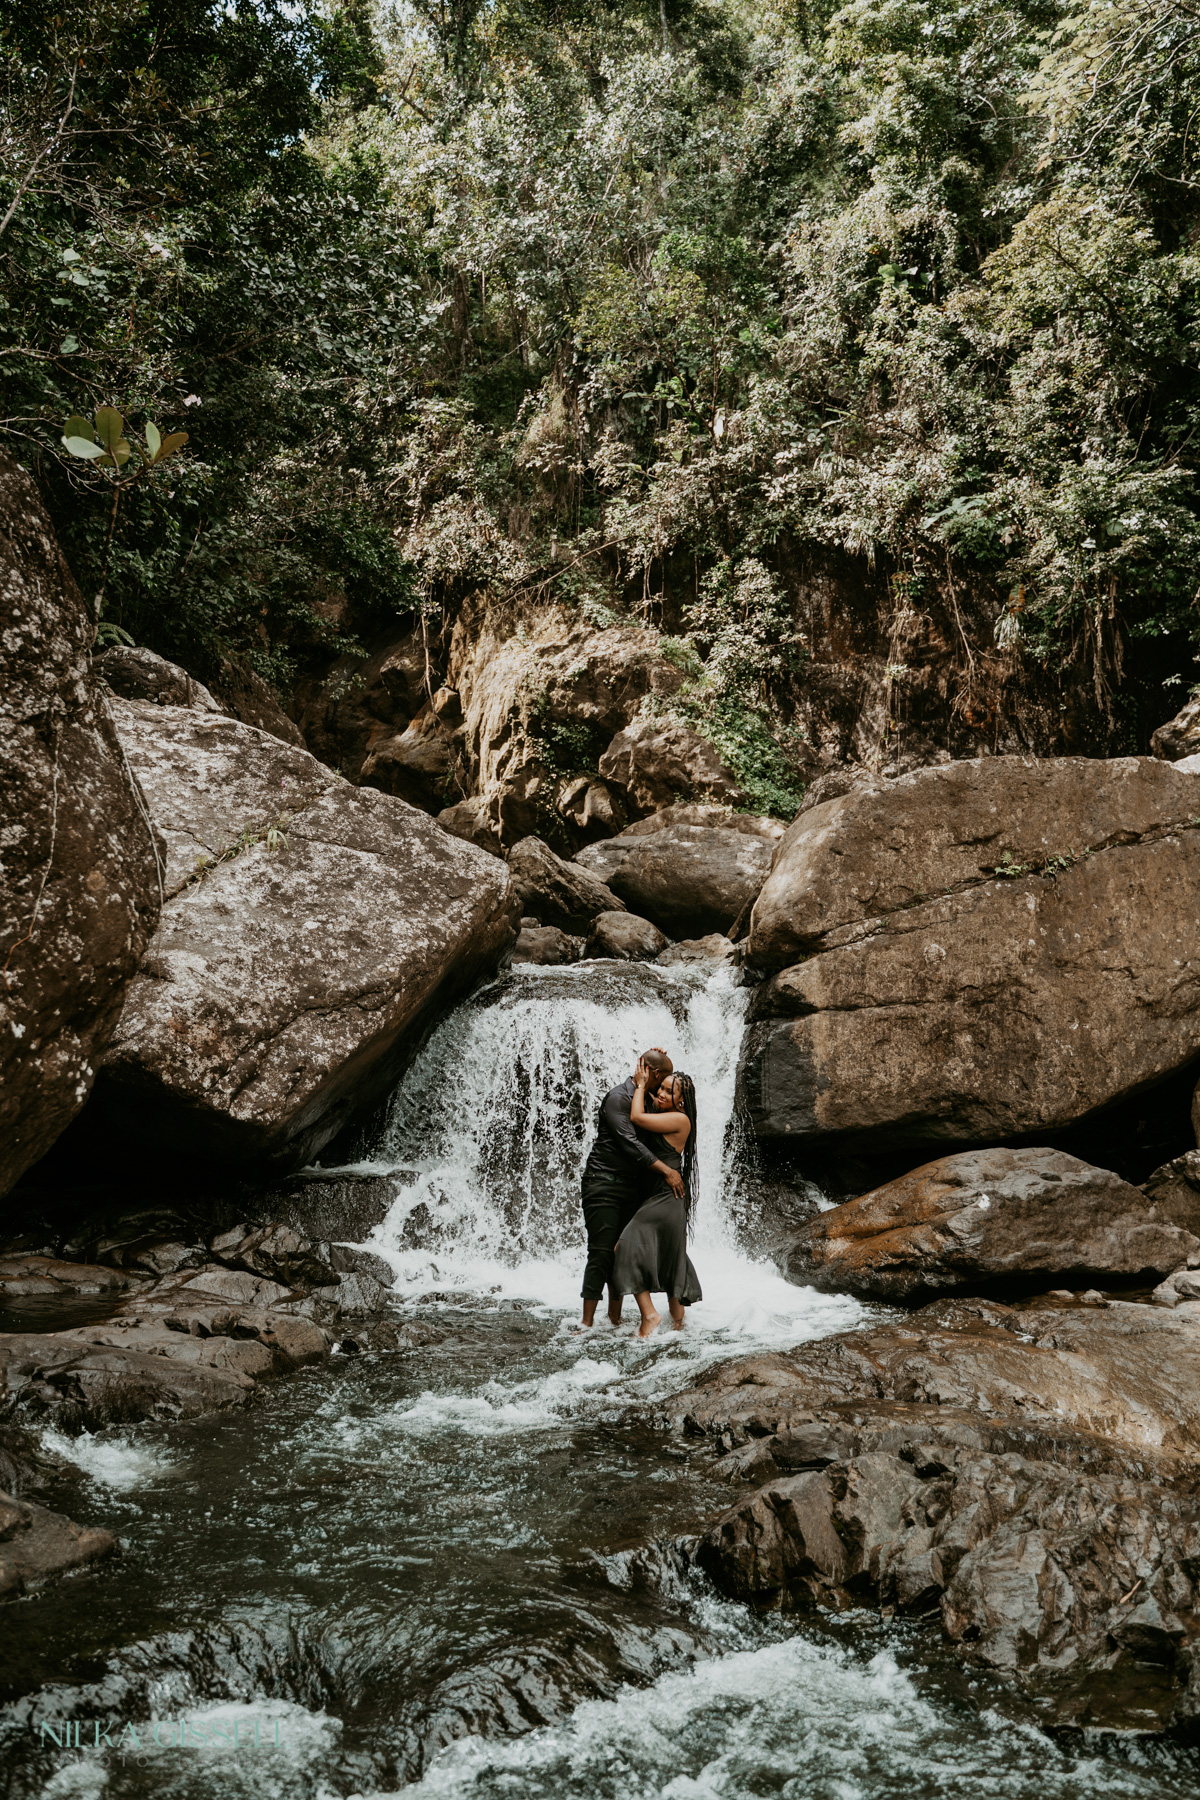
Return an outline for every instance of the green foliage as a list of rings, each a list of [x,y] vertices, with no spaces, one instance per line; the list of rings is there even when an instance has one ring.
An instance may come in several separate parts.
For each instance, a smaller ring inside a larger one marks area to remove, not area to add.
[[[82,583],[105,596],[104,626],[178,655],[242,654],[274,680],[417,606],[447,616],[479,586],[555,599],[601,629],[640,615],[669,623],[692,714],[753,766],[785,814],[799,791],[786,745],[808,653],[791,611],[784,545],[845,551],[932,583],[954,577],[1009,597],[977,647],[1071,671],[1116,721],[1130,645],[1195,638],[1200,526],[1193,447],[1200,438],[1200,189],[1195,178],[1200,79],[1196,0],[863,0],[820,9],[709,0],[421,0],[384,18],[361,0],[66,0],[55,12],[18,0],[0,43],[9,127],[0,179],[0,338],[9,440],[37,470]],[[139,484],[151,432],[107,443],[97,419],[104,406],[188,445]],[[130,479],[116,518],[86,496]],[[583,747],[546,741],[564,767]]]

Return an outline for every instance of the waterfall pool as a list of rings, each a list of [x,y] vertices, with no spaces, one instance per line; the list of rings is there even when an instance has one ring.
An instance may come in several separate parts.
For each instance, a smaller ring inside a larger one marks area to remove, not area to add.
[[[370,1243],[395,1269],[398,1301],[438,1328],[439,1340],[409,1354],[339,1358],[263,1389],[237,1414],[51,1441],[80,1467],[48,1499],[74,1516],[105,1521],[122,1536],[124,1555],[85,1578],[8,1605],[0,1616],[0,1790],[5,1799],[331,1800],[384,1795],[714,1800],[776,1794],[792,1800],[926,1800],[952,1791],[973,1800],[1147,1800],[1196,1792],[1197,1754],[1137,1738],[1053,1741],[1013,1716],[1002,1691],[978,1682],[916,1627],[886,1627],[865,1612],[819,1623],[754,1617],[686,1574],[670,1546],[729,1504],[707,1446],[680,1446],[645,1423],[643,1403],[690,1383],[708,1362],[850,1328],[869,1315],[857,1303],[792,1287],[745,1252],[734,1165],[733,1085],[746,996],[724,976],[598,963],[513,973],[469,1000],[437,1028],[401,1087],[363,1170],[404,1171],[394,1207]],[[582,1247],[577,1181],[601,1097],[648,1044],[663,1044],[695,1078],[701,1106],[701,1212],[693,1255],[706,1293],[684,1330],[639,1343],[631,1326],[575,1335]]]

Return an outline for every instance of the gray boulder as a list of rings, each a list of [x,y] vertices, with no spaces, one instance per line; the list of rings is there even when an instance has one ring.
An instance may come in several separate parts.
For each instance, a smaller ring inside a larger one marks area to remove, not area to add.
[[[740,959],[738,947],[726,935],[714,933],[698,939],[682,940],[669,946],[658,955],[657,961],[660,966],[711,966],[715,964],[727,964],[736,965]]]
[[[350,1118],[391,1089],[427,1020],[497,962],[512,944],[516,903],[504,865],[447,835],[425,814],[374,790],[352,788],[309,755],[231,720],[182,709],[115,701],[123,746],[165,835],[167,904],[161,925],[131,989],[103,1071],[103,1107],[112,1125],[137,1120],[137,1134],[212,1157],[286,1168],[308,1161]]]
[[[65,1516],[5,1492],[0,1492],[0,1599],[15,1598],[51,1578],[94,1563],[114,1554],[119,1549],[115,1535],[101,1528],[80,1526]]]
[[[27,474],[0,452],[0,776],[5,816],[0,882],[4,980],[0,982],[0,1195],[46,1152],[87,1100],[98,1059],[113,1033],[126,989],[158,919],[160,896],[154,841],[110,720],[104,691],[89,667],[94,620],[63,559],[44,509]]]
[[[522,924],[512,955],[513,964],[530,964],[546,966],[560,966],[578,961],[582,953],[581,941],[554,927]]]
[[[747,805],[749,796],[709,741],[682,725],[651,719],[638,719],[616,734],[599,760],[599,774],[609,783],[623,790],[629,811],[638,817],[680,801],[698,801],[733,807]]]
[[[649,921],[627,912],[601,913],[595,920],[585,946],[584,955],[588,958],[608,958],[622,960],[652,960],[665,949],[667,941],[663,934]]]
[[[514,846],[508,857],[510,875],[524,911],[538,918],[543,925],[555,926],[566,932],[586,932],[599,913],[625,910],[623,904],[603,881],[577,862],[566,862],[538,837],[526,837]]]
[[[1054,1150],[990,1149],[944,1157],[805,1222],[782,1255],[789,1279],[822,1290],[908,1303],[937,1294],[1066,1282],[1080,1287],[1094,1281],[1110,1285],[1157,1278],[1200,1254],[1200,1195],[1193,1190],[1157,1200],[1111,1173]]]
[[[161,705],[189,707],[212,713],[224,713],[226,709],[219,705],[207,687],[196,680],[184,669],[144,647],[119,645],[110,648],[93,659],[93,668],[112,692],[124,699],[148,701]]]
[[[1200,962],[1194,926],[1200,857],[1195,778],[1153,758],[1049,760],[997,757],[930,768],[887,782],[865,784],[800,814],[789,829],[751,915],[749,959],[774,977],[755,990],[754,1024],[745,1047],[741,1093],[757,1135],[794,1142],[853,1140],[864,1149],[987,1142],[1056,1131],[1151,1084],[1200,1054]]]
[[[583,848],[574,860],[607,884],[629,908],[651,920],[669,935],[687,939],[731,931],[748,911],[767,876],[784,827],[776,821],[723,812],[720,808],[681,806],[669,807],[627,828],[615,838]]]

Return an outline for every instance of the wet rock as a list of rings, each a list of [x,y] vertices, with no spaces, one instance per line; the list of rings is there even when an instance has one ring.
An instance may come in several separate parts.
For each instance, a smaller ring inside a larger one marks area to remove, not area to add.
[[[100,1528],[79,1526],[64,1516],[0,1490],[0,1599],[12,1599],[54,1577],[95,1563],[114,1554],[119,1547],[113,1534]]]
[[[772,1480],[725,1516],[701,1541],[696,1558],[726,1594],[800,1608],[874,1603],[909,1615],[939,1614],[944,1635],[974,1661],[1056,1692],[1058,1723],[1067,1723],[1087,1695],[1087,1677],[1148,1661],[1162,1669],[1159,1724],[1169,1724],[1189,1681],[1179,1655],[1200,1638],[1200,1610],[1192,1580],[1194,1547],[1200,1536],[1200,1497],[1194,1481],[1139,1480],[1118,1470],[1083,1472],[1015,1454],[999,1455],[940,1442],[936,1433],[925,1443],[914,1436],[896,1452],[867,1452],[819,1471]],[[1126,1723],[1119,1703],[1108,1723]]]
[[[284,1222],[316,1242],[363,1242],[388,1215],[397,1196],[414,1178],[410,1172],[398,1171],[388,1175],[300,1173],[260,1194],[255,1205],[255,1222]]]
[[[123,744],[168,842],[167,904],[162,923],[130,993],[104,1069],[104,1116],[114,1128],[136,1121],[138,1136],[215,1158],[282,1166],[308,1161],[352,1116],[390,1090],[430,1015],[500,959],[511,943],[516,904],[503,866],[451,838],[423,814],[386,795],[347,786],[307,755],[232,721],[181,709],[115,700]]]
[[[370,1277],[387,1289],[392,1289],[395,1278],[391,1265],[381,1256],[348,1244],[332,1244],[327,1247],[327,1259],[332,1269],[339,1274],[362,1274]]]
[[[599,913],[625,910],[623,904],[606,884],[577,863],[564,861],[539,838],[529,836],[514,846],[508,857],[510,875],[524,911],[535,916],[542,925],[551,925],[571,933],[586,933]]]
[[[1188,700],[1182,709],[1169,721],[1155,730],[1150,739],[1150,751],[1156,757],[1175,763],[1200,752],[1200,695]]]
[[[708,802],[733,808],[748,805],[748,794],[708,740],[681,725],[650,719],[636,719],[613,738],[599,761],[599,774],[609,783],[623,790],[628,810],[636,818],[682,801]]]
[[[731,931],[754,900],[770,868],[774,851],[783,829],[776,821],[740,819],[738,815],[721,815],[718,809],[673,807],[629,827],[616,838],[583,848],[575,860],[604,882],[630,907],[670,934],[690,938]],[[697,812],[720,823],[694,822]]]
[[[1044,1287],[1056,1279],[1082,1284],[1098,1278],[1125,1284],[1159,1278],[1194,1256],[1200,1262],[1200,1192],[1155,1199],[1111,1173],[1054,1150],[992,1149],[945,1157],[821,1214],[804,1224],[783,1252],[788,1278],[824,1290],[908,1303],[937,1294],[1017,1284]]]
[[[1175,1271],[1153,1290],[1151,1298],[1155,1304],[1172,1307],[1185,1303],[1200,1302],[1200,1269],[1193,1267],[1184,1267]],[[1199,1257],[1192,1261],[1200,1261]]]
[[[869,1150],[951,1141],[960,1144],[1050,1132],[1136,1092],[1200,1053],[1200,966],[1193,954],[1192,901],[1200,866],[1193,779],[1152,758],[1053,761],[998,757],[925,769],[889,782],[864,785],[802,813],[789,830],[753,911],[748,956],[761,968],[789,964],[757,990],[743,1067],[742,1098],[757,1134],[800,1142],[848,1142]]]
[[[287,1225],[275,1224],[249,1230],[244,1226],[236,1227],[214,1238],[211,1243],[212,1252],[230,1267],[266,1277],[291,1290],[326,1286],[335,1271],[319,1254],[313,1243]]]
[[[6,825],[0,884],[6,978],[0,986],[0,1194],[46,1152],[87,1100],[99,1058],[113,1033],[125,992],[156,923],[160,902],[155,849],[108,714],[105,692],[89,666],[94,629],[91,612],[69,572],[32,482],[10,457],[0,454],[0,637],[5,658],[0,705],[0,786],[4,790]]]
[[[582,953],[582,941],[554,927],[529,926],[521,928],[512,955],[512,963],[555,966],[573,963],[579,960]]]
[[[735,965],[740,961],[740,954],[736,945],[725,935],[715,933],[698,939],[683,940],[671,945],[659,954],[656,960],[662,966],[709,966],[720,963]]]
[[[666,937],[649,921],[626,912],[600,913],[595,920],[585,946],[584,955],[588,958],[609,958],[621,960],[651,960],[657,958],[666,945]]]
[[[172,706],[194,708],[202,712],[225,713],[207,688],[181,667],[168,661],[147,648],[117,645],[94,657],[91,666],[111,691],[122,698]]]
[[[135,1284],[132,1278],[113,1268],[70,1261],[37,1254],[0,1258],[0,1303],[13,1298],[39,1296],[51,1297],[69,1294],[101,1294],[120,1293]]]
[[[393,795],[437,816],[461,794],[464,777],[461,766],[462,728],[451,724],[428,702],[402,733],[372,741],[361,766],[360,783]]]

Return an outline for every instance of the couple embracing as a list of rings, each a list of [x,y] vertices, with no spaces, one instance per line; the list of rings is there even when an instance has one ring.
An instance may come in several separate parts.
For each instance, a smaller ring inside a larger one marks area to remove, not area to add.
[[[633,1293],[641,1315],[638,1337],[649,1337],[662,1321],[652,1296],[665,1293],[675,1330],[684,1325],[684,1308],[702,1299],[700,1285],[686,1248],[697,1199],[696,1100],[692,1078],[675,1070],[664,1050],[651,1048],[639,1058],[632,1078],[608,1092],[600,1108],[596,1137],[582,1177],[582,1204],[589,1248],[583,1283],[582,1329],[591,1327],[606,1284],[609,1291],[608,1316],[614,1327],[620,1324],[624,1294]]]

